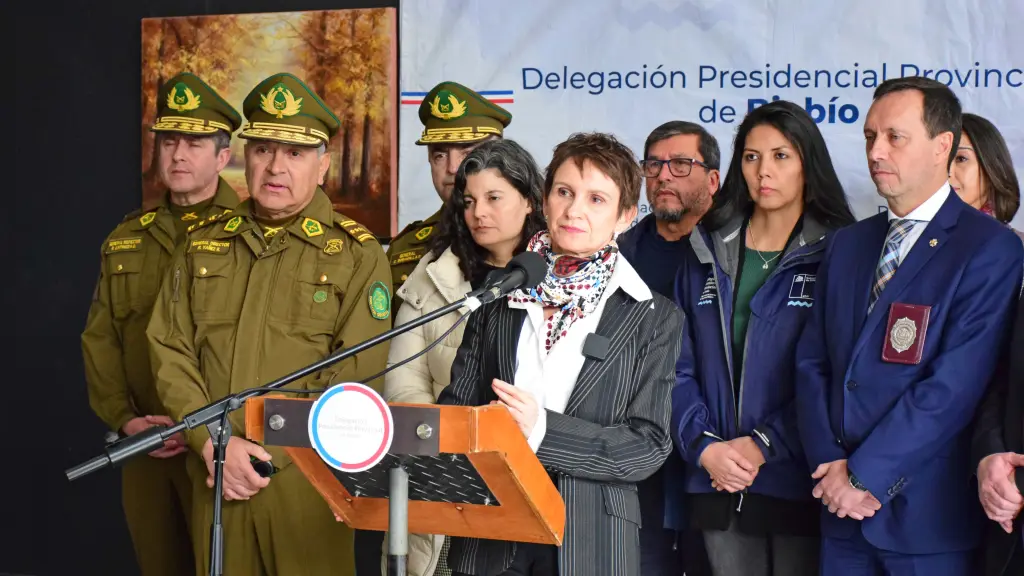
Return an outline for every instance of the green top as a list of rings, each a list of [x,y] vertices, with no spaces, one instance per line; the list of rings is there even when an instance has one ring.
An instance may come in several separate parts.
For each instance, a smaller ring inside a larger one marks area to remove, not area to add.
[[[735,302],[732,319],[733,327],[732,337],[733,343],[733,360],[734,376],[737,383],[741,380],[746,335],[750,312],[750,303],[753,297],[774,270],[779,260],[780,251],[767,252],[763,251],[759,252],[749,247],[745,249],[742,268],[735,289]],[[738,384],[735,388],[737,395],[739,391]]]

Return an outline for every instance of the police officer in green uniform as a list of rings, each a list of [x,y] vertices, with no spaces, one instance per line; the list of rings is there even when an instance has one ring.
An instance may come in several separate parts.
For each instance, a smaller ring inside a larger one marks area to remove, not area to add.
[[[245,169],[250,198],[226,215],[198,222],[169,266],[148,331],[159,396],[174,418],[180,418],[203,405],[249,387],[263,385],[390,328],[390,274],[384,252],[371,232],[335,210],[321,186],[331,161],[325,145],[338,130],[340,122],[311,89],[291,74],[278,73],[261,82],[244,100],[243,111],[248,121],[239,136],[245,139]],[[231,414],[232,431],[224,466],[224,573],[233,576],[349,575],[353,573],[352,531],[335,519],[327,504],[280,448],[260,446],[244,439],[244,410]],[[204,574],[209,561],[208,536],[212,519],[213,449],[208,432],[203,427],[186,433],[190,454],[188,466],[194,489],[193,543],[198,551],[196,571]],[[316,389],[369,377],[385,368],[388,348],[383,344],[290,385],[300,389]],[[269,478],[258,475],[250,458],[271,462],[277,471]],[[370,384],[380,390],[382,378]]]
[[[419,117],[424,126],[421,137],[415,144],[426,146],[434,187],[443,204],[449,198],[453,188],[455,175],[461,162],[471,150],[486,140],[502,137],[504,129],[511,122],[512,116],[507,110],[491,102],[471,89],[454,82],[442,82],[429,91],[419,109]],[[440,220],[441,209],[426,219],[409,224],[391,241],[387,253],[392,272],[392,280],[396,292],[424,255]]]
[[[101,254],[101,273],[82,338],[82,343],[90,403],[95,413],[114,431],[126,436],[158,424],[173,425],[155,390],[145,332],[162,278],[189,224],[233,209],[240,201],[236,193],[219,175],[229,161],[231,134],[241,126],[241,116],[207,84],[188,72],[170,79],[158,92],[158,115],[154,124],[157,170],[167,191],[155,206],[129,214],[104,241]],[[184,440],[177,437],[150,454],[127,462],[122,469],[122,504],[142,575],[180,575],[190,572],[194,564],[189,528],[192,489],[185,470]]]

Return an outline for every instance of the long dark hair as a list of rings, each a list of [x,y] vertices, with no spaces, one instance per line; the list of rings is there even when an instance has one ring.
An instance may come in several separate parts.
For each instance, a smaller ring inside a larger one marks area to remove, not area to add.
[[[1006,142],[996,127],[988,120],[975,114],[965,113],[962,117],[962,129],[971,142],[981,170],[986,187],[984,191],[992,205],[996,219],[1005,224],[1012,220],[1020,205],[1020,187]]]
[[[747,136],[754,127],[761,125],[769,125],[777,129],[796,149],[800,157],[804,176],[803,213],[809,215],[828,229],[838,229],[855,221],[842,186],[835,171],[825,142],[816,124],[805,110],[792,102],[779,100],[758,107],[747,115],[739,127],[734,141],[732,157],[721,190],[715,195],[713,206],[701,221],[706,229],[713,231],[720,228],[737,215],[749,215],[754,207],[742,170],[742,159]]]
[[[513,140],[503,139],[485,142],[470,152],[462,162],[456,174],[454,188],[450,198],[443,208],[438,234],[428,248],[437,256],[449,247],[458,258],[460,269],[466,279],[472,279],[486,267],[487,250],[475,243],[465,220],[465,202],[464,195],[468,176],[493,168],[527,200],[532,210],[526,217],[515,254],[524,251],[531,237],[547,227],[543,214],[542,188],[543,182],[539,169],[532,155]]]

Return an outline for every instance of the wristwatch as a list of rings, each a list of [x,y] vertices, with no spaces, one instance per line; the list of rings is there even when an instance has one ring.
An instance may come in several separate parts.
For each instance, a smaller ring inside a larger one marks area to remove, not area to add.
[[[866,487],[862,484],[859,481],[851,471],[848,475],[848,478],[851,486],[856,489],[862,491],[866,491]]]

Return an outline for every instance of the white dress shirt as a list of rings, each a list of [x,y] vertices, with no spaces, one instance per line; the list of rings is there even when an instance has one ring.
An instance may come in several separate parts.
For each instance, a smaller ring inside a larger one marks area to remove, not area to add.
[[[952,189],[947,181],[943,186],[928,199],[904,218],[906,219],[919,221],[903,239],[899,247],[897,265],[901,264],[929,223],[935,216],[945,202]],[[901,219],[889,208],[888,213],[888,218],[890,222],[895,219]]]
[[[539,409],[536,423],[527,440],[533,451],[537,451],[546,433],[546,410],[563,413],[585,360],[582,351],[587,334],[595,333],[607,300],[619,288],[638,301],[652,300],[652,293],[631,265],[619,253],[616,257],[612,274],[595,310],[572,324],[564,337],[560,338],[549,351],[545,353],[546,323],[543,307],[539,302],[520,303],[509,301],[508,307],[526,309],[527,317],[523,324],[518,344],[514,380],[513,384],[532,393]]]

